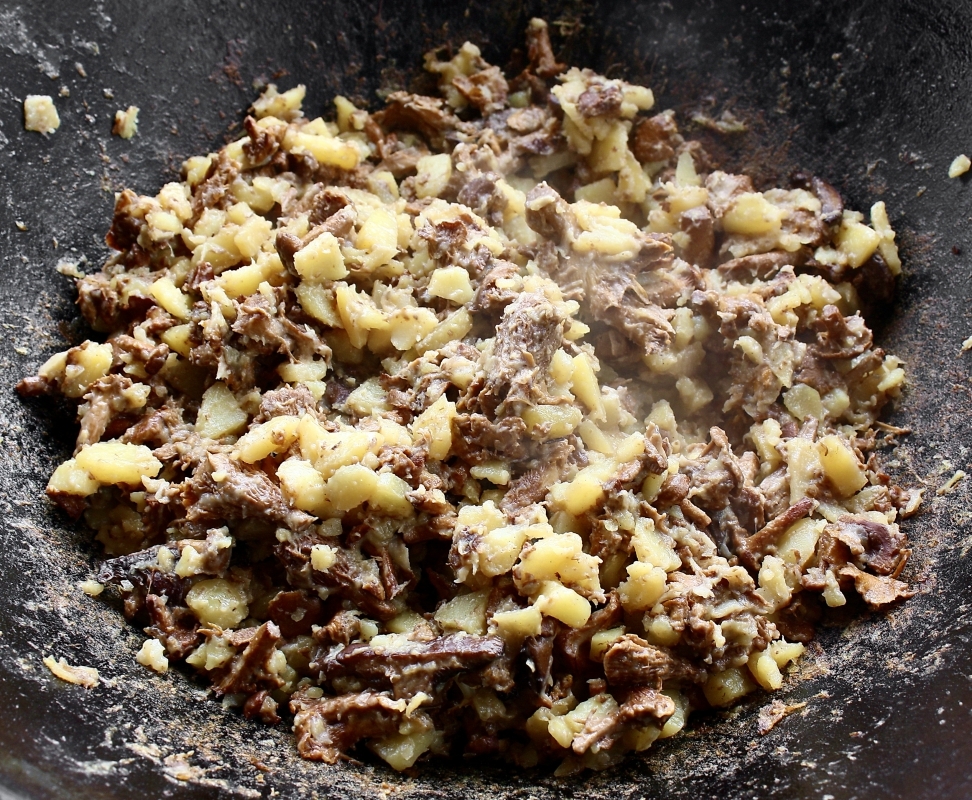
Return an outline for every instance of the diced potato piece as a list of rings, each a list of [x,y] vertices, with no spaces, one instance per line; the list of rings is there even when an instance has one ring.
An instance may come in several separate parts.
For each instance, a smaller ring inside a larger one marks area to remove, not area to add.
[[[326,479],[330,477],[341,467],[360,462],[370,452],[376,453],[383,442],[376,433],[359,430],[345,430],[333,433],[325,432],[309,450],[316,450],[319,454],[316,459],[312,459],[315,467]]]
[[[327,544],[314,544],[311,549],[311,566],[314,571],[325,572],[331,568],[336,562],[336,550]]]
[[[845,215],[835,239],[835,243],[839,252],[846,256],[847,262],[850,266],[856,268],[862,265],[874,254],[882,240],[881,235],[866,225]]]
[[[394,769],[399,771],[407,769],[413,766],[419,757],[431,747],[436,737],[436,730],[432,727],[412,733],[398,733],[389,735],[379,740],[370,740],[367,745]]]
[[[796,660],[802,656],[806,648],[802,643],[796,642],[790,642],[780,639],[769,644],[768,652],[781,670],[784,667],[789,663]]]
[[[343,327],[343,322],[337,307],[333,292],[319,283],[302,282],[296,287],[295,292],[302,308],[312,317],[330,327],[337,328]]]
[[[398,254],[398,221],[396,215],[387,209],[380,208],[374,210],[367,218],[361,227],[355,239],[355,246],[359,249],[367,251],[376,257],[371,263],[376,267],[387,263]]]
[[[820,396],[816,389],[805,384],[800,383],[795,385],[783,394],[783,401],[786,408],[798,421],[802,421],[809,417],[819,420],[824,419],[824,411]]]
[[[310,154],[319,164],[333,166],[347,170],[352,170],[358,165],[360,157],[360,151],[352,144],[330,135],[323,135],[316,133],[308,133],[289,129],[284,137],[283,146],[286,151],[301,154]]]
[[[143,477],[153,478],[157,476],[162,467],[162,463],[152,455],[152,451],[146,446],[114,441],[96,443],[85,447],[75,457],[77,466],[86,470],[96,480],[104,484],[139,485]]]
[[[442,267],[434,270],[429,280],[428,291],[431,296],[446,299],[458,304],[468,303],[474,297],[474,291],[467,271],[461,267],[455,266],[453,267]]]
[[[234,242],[243,257],[251,259],[255,258],[269,239],[272,233],[273,225],[270,221],[256,214],[252,214],[241,224],[234,236]]]
[[[285,496],[289,498],[296,508],[321,517],[329,516],[333,508],[327,497],[324,479],[309,461],[291,458],[280,464],[277,471],[277,477]]]
[[[546,581],[541,585],[541,589],[534,602],[535,607],[539,609],[542,613],[557,619],[567,625],[576,628],[582,627],[590,619],[591,609],[589,601],[573,590],[555,581]]]
[[[326,232],[319,235],[296,253],[294,257],[294,267],[302,278],[313,281],[330,280],[340,280],[348,275],[343,254],[339,242],[333,234]]]
[[[726,212],[722,220],[724,230],[730,234],[759,235],[779,231],[781,227],[782,214],[781,210],[771,203],[760,193],[743,193],[738,196]]]
[[[407,351],[431,333],[439,324],[436,316],[432,309],[407,307],[396,310],[389,319],[389,333],[392,346],[399,351]]]
[[[273,418],[249,431],[239,439],[236,446],[235,455],[241,460],[247,463],[253,464],[272,454],[278,454],[286,451],[297,438],[298,426],[301,418],[294,416],[284,415]]]
[[[758,576],[758,581],[760,588],[756,591],[767,603],[775,608],[779,608],[788,603],[792,595],[792,591],[786,581],[786,563],[781,559],[772,555],[767,555],[763,559]]]
[[[664,646],[671,647],[678,643],[680,636],[680,632],[674,629],[670,620],[667,616],[653,617],[648,623],[648,617],[645,618],[645,625],[648,641],[654,644]]]
[[[309,383],[322,380],[327,372],[327,363],[322,360],[319,361],[307,361],[281,364],[276,370],[283,381],[290,383]]]
[[[736,668],[730,668],[710,676],[703,687],[703,691],[708,702],[712,705],[718,707],[728,706],[738,699],[754,690],[756,685],[748,673]]]
[[[442,194],[452,177],[452,158],[447,152],[442,154],[424,156],[419,159],[416,166],[417,172],[415,180],[415,191],[418,198],[436,197]]]
[[[595,422],[604,422],[606,418],[600,387],[589,358],[582,352],[573,358],[572,391],[589,410],[591,419]]]
[[[470,468],[470,474],[475,478],[479,480],[486,480],[498,486],[505,486],[509,484],[511,479],[511,474],[509,462],[503,461],[492,460],[474,466]]]
[[[390,516],[402,518],[412,516],[415,511],[408,497],[411,488],[408,483],[401,478],[391,473],[380,473],[378,478],[376,487],[370,499],[372,509]]]
[[[479,556],[478,571],[489,578],[508,573],[512,569],[518,558],[529,534],[526,527],[518,525],[497,527],[483,534],[478,551]]]
[[[622,169],[625,163],[625,156],[628,151],[628,127],[619,121],[612,125],[606,137],[593,143],[589,161],[592,168],[595,172],[616,172]]]
[[[196,423],[196,431],[200,436],[213,439],[219,439],[225,436],[240,434],[245,429],[249,419],[248,415],[241,407],[234,393],[222,382],[217,382],[204,392]]]
[[[653,522],[647,518],[639,518],[635,525],[635,532],[632,537],[632,543],[635,549],[638,561],[658,567],[667,572],[675,571],[681,567],[681,560],[675,552],[667,537],[654,529]]]
[[[350,393],[346,401],[348,408],[359,417],[365,417],[388,410],[387,399],[387,393],[381,385],[380,380],[376,377],[367,380]]]
[[[424,438],[428,447],[429,457],[433,460],[441,461],[449,455],[452,447],[452,422],[457,413],[455,404],[442,395],[439,399],[424,411],[411,425],[411,431],[414,439]]]
[[[578,472],[574,479],[569,482],[561,482],[554,485],[551,490],[552,499],[567,512],[575,516],[579,516],[596,505],[604,495],[604,483],[610,479],[615,467],[612,461],[606,460],[602,462],[591,464]]]
[[[786,443],[786,453],[787,469],[790,485],[790,501],[792,505],[807,496],[810,487],[815,485],[823,471],[819,450],[815,444],[806,439],[800,438],[793,438]]]
[[[59,115],[51,97],[47,95],[27,95],[23,104],[25,130],[36,132],[44,134],[50,134],[57,130],[60,124]]]
[[[840,497],[848,497],[860,490],[867,484],[867,478],[863,466],[857,456],[845,442],[838,436],[833,433],[819,440],[818,445],[823,470],[831,485]]]
[[[335,297],[342,324],[353,346],[357,348],[363,348],[368,340],[368,333],[373,330],[388,330],[389,324],[383,313],[376,306],[373,299],[368,295],[357,291],[356,287],[341,282],[336,286]]]
[[[111,368],[113,357],[111,344],[97,344],[91,341],[86,341],[82,345],[54,355],[41,366],[38,373],[42,377],[59,381],[61,391],[65,396],[73,398],[82,397],[93,382],[106,375]]]
[[[623,636],[625,632],[624,625],[610,629],[597,631],[591,639],[590,646],[590,658],[594,661],[601,662],[605,653],[610,647],[615,642]]]
[[[776,550],[778,556],[787,564],[803,567],[807,564],[814,553],[818,539],[827,521],[806,518],[798,521],[788,528],[777,541]]]
[[[562,533],[538,540],[524,550],[515,572],[515,579],[518,586],[530,582],[546,582],[558,580],[565,584],[576,587],[588,593],[600,593],[599,572],[600,559],[583,552],[583,541],[577,533]]]
[[[779,689],[782,685],[782,674],[776,662],[767,650],[751,653],[748,662],[748,667],[751,674],[764,690],[771,691]]]
[[[665,690],[662,693],[668,696],[674,701],[676,709],[675,711],[662,728],[658,738],[661,739],[668,738],[674,735],[684,728],[687,721],[690,709],[690,704],[688,698],[680,692],[673,690]]]
[[[220,578],[201,580],[194,584],[186,595],[186,604],[196,615],[201,622],[207,625],[216,625],[223,629],[234,628],[247,617],[249,612],[247,590],[240,583]]]
[[[88,470],[77,465],[76,460],[72,458],[59,465],[49,480],[47,488],[48,493],[61,493],[79,496],[88,496],[96,492],[100,486],[99,482],[92,477]]]
[[[435,612],[434,618],[445,631],[463,631],[476,635],[484,635],[486,631],[486,611],[489,594],[489,590],[484,590],[460,595],[442,604]]]
[[[157,639],[147,639],[143,643],[140,649],[136,655],[136,661],[141,664],[159,673],[165,673],[168,669],[169,663],[163,646]]]
[[[521,639],[528,636],[537,636],[541,634],[542,616],[540,609],[536,606],[530,606],[523,609],[495,613],[491,618],[491,623],[496,626],[498,633],[506,638],[513,639]]]
[[[252,105],[254,116],[259,120],[267,117],[271,117],[281,120],[288,121],[300,116],[301,106],[306,93],[306,87],[300,84],[293,88],[282,93],[278,92],[276,85],[271,83],[266,88],[260,96]]]
[[[378,486],[378,476],[374,471],[361,464],[351,464],[339,468],[328,480],[326,486],[327,497],[338,511],[348,511],[362,504],[371,498]]]
[[[188,324],[174,326],[164,331],[160,334],[160,338],[169,348],[177,353],[184,358],[189,358],[191,347],[189,340],[189,335],[191,326]]]
[[[195,650],[186,658],[186,662],[192,666],[209,671],[217,669],[227,663],[236,653],[236,649],[229,644],[222,636],[212,636],[206,642]]]
[[[529,407],[523,412],[522,417],[531,436],[543,441],[566,437],[574,431],[582,420],[581,410],[569,405],[539,405]]]
[[[627,567],[628,579],[618,586],[618,594],[624,609],[629,612],[644,611],[651,608],[661,597],[665,590],[667,579],[665,570],[647,563],[639,561],[633,563]]]
[[[613,179],[609,177],[605,178],[583,186],[579,187],[575,190],[575,199],[582,200],[593,203],[615,203],[615,197],[616,185]]]
[[[178,319],[187,320],[190,314],[190,308],[188,299],[179,288],[175,286],[171,278],[166,276],[158,279],[149,288],[150,294],[154,297],[161,307]]]

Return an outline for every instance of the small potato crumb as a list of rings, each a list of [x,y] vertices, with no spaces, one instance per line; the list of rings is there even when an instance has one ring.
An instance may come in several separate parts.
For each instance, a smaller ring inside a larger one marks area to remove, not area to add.
[[[82,686],[86,688],[93,688],[97,686],[100,680],[98,670],[90,667],[70,665],[63,657],[57,660],[52,656],[47,656],[42,661],[56,677],[66,682]]]
[[[87,580],[79,584],[80,590],[89,596],[95,597],[101,594],[105,587],[97,581],[93,580]]]
[[[169,663],[163,646],[157,639],[148,639],[143,642],[142,647],[136,655],[136,660],[141,664],[159,673],[165,673],[168,669]]]
[[[949,167],[948,174],[949,178],[956,178],[968,172],[972,164],[972,160],[964,154],[959,154],[951,163]]]
[[[113,134],[127,140],[132,138],[137,132],[137,127],[139,108],[135,106],[130,106],[125,110],[120,110],[116,111],[112,131]]]
[[[57,130],[60,124],[60,119],[56,108],[51,97],[47,95],[28,95],[24,102],[24,117],[26,130],[45,134],[50,134]]]

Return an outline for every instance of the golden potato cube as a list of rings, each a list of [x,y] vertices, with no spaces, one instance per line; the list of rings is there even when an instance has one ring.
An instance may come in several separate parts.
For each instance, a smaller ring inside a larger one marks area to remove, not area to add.
[[[286,151],[301,154],[309,154],[321,165],[330,165],[346,170],[352,170],[359,164],[360,152],[353,144],[341,140],[330,135],[300,132],[290,129],[284,137],[283,146]]]
[[[311,566],[314,571],[325,572],[331,568],[336,563],[337,557],[336,550],[331,546],[324,544],[314,544],[311,549]]]
[[[667,537],[655,530],[653,522],[648,518],[639,518],[636,522],[632,541],[638,561],[660,568],[667,573],[681,568],[681,560],[674,550]]]
[[[757,592],[769,605],[775,608],[780,608],[790,601],[792,595],[792,591],[786,580],[786,565],[784,561],[776,556],[768,555],[763,558],[758,575],[759,588]]]
[[[383,313],[379,310],[371,296],[358,292],[356,287],[342,282],[336,285],[335,294],[337,306],[343,325],[352,345],[357,348],[363,348],[367,342],[369,332],[373,330],[385,330],[389,329],[389,324]]]
[[[174,326],[164,331],[160,334],[160,338],[169,348],[177,353],[184,358],[188,358],[191,351],[191,346],[189,340],[189,334],[191,326],[188,324]]]
[[[627,567],[628,579],[618,586],[618,594],[623,607],[628,612],[646,611],[658,602],[665,590],[667,581],[667,575],[664,569],[639,561],[633,563]]]
[[[491,625],[495,626],[499,634],[505,638],[516,640],[531,636],[539,636],[541,632],[542,616],[540,609],[536,606],[530,606],[523,609],[494,613],[490,619]]]
[[[260,96],[252,105],[253,114],[258,120],[269,117],[287,121],[299,116],[303,100],[306,94],[306,87],[300,84],[293,88],[282,93],[278,92],[276,85],[271,83],[266,88]]]
[[[321,284],[308,282],[302,282],[296,287],[295,292],[300,305],[310,316],[328,326],[334,328],[343,327],[343,322],[337,307],[333,292]]]
[[[435,314],[431,309],[423,308],[409,307],[397,309],[389,318],[389,340],[395,349],[403,352],[409,350],[433,331],[439,323]]]
[[[196,615],[199,620],[206,625],[216,625],[223,629],[232,629],[245,619],[249,612],[247,591],[241,584],[221,578],[213,578],[197,582],[189,590],[185,598],[186,604]]]
[[[412,490],[408,483],[401,478],[391,473],[380,473],[378,478],[376,487],[370,499],[371,508],[392,517],[404,518],[414,515],[414,510],[407,493]]]
[[[556,619],[571,627],[579,628],[586,624],[591,615],[591,607],[589,601],[573,590],[555,581],[546,581],[541,586],[540,592],[534,600],[534,605],[540,612]]]
[[[790,642],[780,639],[769,644],[768,652],[781,670],[784,667],[789,663],[795,661],[802,656],[806,648],[801,642]]]
[[[721,707],[729,705],[738,699],[754,690],[756,686],[750,675],[737,668],[732,667],[710,676],[703,687],[704,696],[712,706]]]
[[[81,397],[85,394],[92,383],[108,374],[113,361],[113,352],[110,344],[97,344],[91,341],[86,341],[79,346],[53,356],[40,368],[39,373],[42,377],[59,380],[62,393],[67,397],[76,398]]]
[[[348,272],[339,242],[334,235],[328,232],[324,232],[300,249],[294,256],[294,267],[302,278],[313,281],[330,280],[339,280],[347,276]]]
[[[790,501],[792,505],[807,496],[811,486],[815,486],[823,471],[819,448],[815,444],[806,439],[800,438],[793,438],[786,443],[786,452],[787,470],[790,483]]]
[[[583,552],[583,542],[578,534],[570,532],[551,536],[536,541],[522,552],[515,573],[515,579],[518,586],[528,582],[558,580],[567,585],[575,586],[589,593],[597,593],[601,591],[599,580],[599,571],[600,559]]]
[[[375,377],[367,380],[351,392],[346,401],[348,408],[359,417],[365,417],[388,410],[386,390],[382,387],[379,379]]]
[[[424,156],[419,159],[416,166],[417,172],[415,180],[415,191],[418,198],[436,197],[442,194],[446,188],[452,176],[452,160],[450,154],[446,153]]]
[[[726,233],[733,234],[751,235],[755,236],[780,231],[783,214],[780,209],[765,199],[761,193],[744,193],[737,196],[722,218],[723,227]]]
[[[86,470],[96,480],[104,484],[139,485],[144,477],[155,478],[162,468],[162,463],[152,455],[152,451],[147,446],[115,441],[106,441],[86,446],[75,457],[77,466]]]
[[[435,740],[437,734],[433,726],[428,728],[419,730],[413,733],[397,733],[386,736],[378,740],[368,740],[368,747],[372,750],[395,770],[401,771],[412,767],[420,756],[430,748]]]
[[[616,204],[616,199],[615,194],[617,187],[613,179],[608,176],[602,179],[577,188],[575,191],[575,199],[595,203]]]
[[[219,439],[225,436],[240,434],[246,427],[249,419],[248,415],[241,407],[234,393],[222,382],[216,382],[204,392],[196,423],[196,431],[200,436],[213,439]]]
[[[814,554],[817,542],[827,521],[806,518],[798,521],[789,527],[777,541],[776,550],[777,555],[787,564],[791,564],[803,568]]]
[[[434,618],[445,631],[461,631],[480,636],[486,634],[486,612],[489,595],[489,590],[484,590],[460,595],[442,604],[435,612]]]
[[[751,674],[763,689],[770,691],[779,689],[782,685],[782,674],[776,662],[767,650],[751,653],[748,662],[748,667]]]
[[[845,217],[835,238],[835,243],[839,252],[846,256],[847,262],[851,267],[856,268],[864,264],[874,253],[882,242],[882,236],[871,228],[858,221]]]
[[[243,257],[253,259],[260,252],[265,242],[269,240],[273,227],[270,221],[258,215],[253,214],[242,223],[234,236],[234,242]]]
[[[235,454],[239,459],[247,463],[253,464],[272,454],[278,454],[286,451],[297,438],[297,434],[300,417],[284,415],[273,418],[250,430],[239,439],[236,445]]]
[[[824,410],[819,393],[813,387],[800,383],[783,393],[783,401],[786,408],[797,420],[801,422],[810,417],[820,420],[824,418]]]
[[[338,510],[344,512],[353,509],[369,500],[376,490],[378,483],[378,476],[374,471],[361,464],[350,464],[338,468],[326,482],[326,493],[329,501]]]
[[[362,225],[355,238],[355,248],[371,252],[378,251],[382,254],[374,266],[385,264],[397,255],[398,249],[398,221],[395,214],[385,208],[378,208],[371,212]]]
[[[488,577],[493,577],[510,572],[520,554],[528,536],[528,531],[526,527],[519,525],[507,526],[503,525],[488,531],[482,534],[479,550],[479,558],[478,571]]]
[[[522,417],[531,436],[543,441],[566,437],[574,431],[582,420],[581,410],[569,405],[539,405],[530,407],[524,410]]]
[[[588,160],[592,169],[596,172],[617,172],[622,169],[625,164],[625,157],[628,151],[628,127],[619,121],[612,124],[606,137],[593,142],[592,149]]]
[[[80,496],[88,496],[96,492],[100,486],[99,482],[91,476],[87,469],[78,466],[76,460],[72,458],[59,465],[49,480],[47,488],[47,493],[62,493]]]
[[[852,495],[864,487],[867,483],[867,479],[863,465],[850,447],[836,434],[830,434],[819,440],[818,447],[823,470],[831,485],[840,497],[845,498]]]
[[[333,508],[327,497],[324,479],[309,461],[291,458],[278,465],[277,476],[285,496],[289,498],[295,507],[319,517],[329,516]]]
[[[433,271],[429,281],[428,291],[431,296],[446,299],[461,305],[470,301],[475,294],[467,271],[461,267],[455,266],[453,267],[441,267]]]
[[[456,405],[443,395],[411,423],[411,431],[414,441],[423,438],[427,444],[429,456],[432,460],[440,461],[447,458],[452,448],[452,421],[457,416]]]
[[[625,634],[625,630],[624,625],[610,629],[597,631],[591,639],[590,646],[590,658],[594,661],[601,662],[605,653],[610,647],[613,644]]]
[[[574,479],[568,482],[560,482],[554,485],[551,490],[551,496],[555,504],[574,516],[579,516],[594,507],[604,496],[604,483],[610,479],[615,467],[615,463],[608,460],[602,462],[591,464],[578,472]]]
[[[147,639],[143,643],[140,649],[136,655],[136,661],[141,664],[159,673],[164,673],[168,670],[169,662],[165,654],[165,650],[161,642],[155,639]]]
[[[659,739],[669,738],[679,732],[685,725],[687,721],[690,709],[690,704],[688,698],[680,692],[675,690],[666,690],[661,692],[671,698],[675,704],[675,711],[664,724],[659,735]]]
[[[327,363],[322,360],[319,361],[306,361],[281,364],[276,370],[283,381],[290,383],[306,383],[322,380],[327,372]]]
[[[360,462],[370,452],[377,452],[381,444],[380,438],[374,433],[358,430],[345,430],[333,433],[326,433],[319,441],[320,455],[314,462],[315,467],[322,475],[326,479],[330,478],[336,471],[342,467]]]
[[[25,130],[46,134],[50,134],[57,130],[60,124],[60,119],[52,98],[48,95],[27,95],[23,104]]]
[[[590,360],[588,356],[582,353],[573,358],[572,392],[589,410],[591,419],[595,422],[606,422],[606,415],[601,394],[601,390]]]
[[[423,354],[428,351],[439,349],[450,342],[463,339],[470,331],[473,325],[472,316],[466,308],[459,308],[438,324],[436,328],[415,346],[419,354]]]

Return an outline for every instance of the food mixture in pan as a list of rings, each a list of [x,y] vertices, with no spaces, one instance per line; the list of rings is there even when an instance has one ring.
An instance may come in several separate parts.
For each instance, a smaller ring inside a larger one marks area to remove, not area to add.
[[[120,193],[107,242],[116,251],[101,270],[78,280],[80,310],[99,337],[54,356],[19,386],[22,395],[59,394],[76,402],[80,427],[76,451],[51,477],[47,494],[69,514],[88,523],[107,554],[96,580],[122,595],[125,614],[150,636],[137,659],[157,670],[184,663],[248,717],[293,726],[301,755],[330,763],[368,747],[397,770],[428,754],[504,754],[527,766],[552,759],[562,772],[607,766],[682,729],[691,710],[725,706],[753,691],[778,689],[825,610],[851,602],[879,610],[912,593],[898,577],[910,553],[897,519],[915,510],[921,497],[893,484],[875,460],[880,411],[904,384],[899,360],[875,345],[862,313],[888,303],[900,264],[884,204],[854,212],[821,177],[797,174],[787,187],[762,188],[713,164],[701,146],[680,134],[673,112],[654,113],[651,90],[556,62],[544,23],[534,19],[527,32],[529,66],[511,79],[484,61],[476,46],[426,56],[441,96],[393,92],[374,114],[336,98],[336,122],[303,116],[303,88],[264,92],[245,121],[246,137],[185,164],[184,177],[153,196]]]

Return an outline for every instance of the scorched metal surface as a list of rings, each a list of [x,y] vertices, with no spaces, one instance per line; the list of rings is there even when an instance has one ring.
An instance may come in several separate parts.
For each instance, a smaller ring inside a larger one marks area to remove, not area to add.
[[[972,653],[970,649],[970,519],[968,481],[941,496],[935,492],[956,469],[969,466],[972,355],[959,352],[971,331],[969,233],[971,185],[945,176],[953,156],[972,149],[972,5],[960,2],[743,3],[700,0],[677,2],[507,2],[485,3],[168,0],[153,3],[1,2],[0,11],[0,442],[0,798],[322,797],[481,798],[963,798],[972,775]],[[225,710],[179,670],[157,677],[133,662],[140,637],[108,602],[82,596],[75,584],[89,575],[97,557],[84,532],[54,510],[42,494],[49,473],[69,453],[74,433],[67,416],[47,402],[21,402],[12,387],[53,352],[84,337],[73,310],[73,286],[54,269],[59,260],[101,262],[114,191],[126,185],[149,194],[173,177],[182,158],[214,148],[237,131],[256,82],[307,83],[309,113],[326,113],[337,91],[375,108],[378,90],[407,86],[418,73],[423,51],[440,43],[478,42],[489,60],[504,64],[534,14],[548,18],[561,59],[652,85],[660,108],[675,107],[685,128],[694,111],[717,114],[727,107],[748,123],[750,132],[707,142],[725,166],[749,171],[766,181],[783,181],[797,167],[833,182],[856,209],[885,199],[898,235],[906,273],[880,343],[906,360],[911,382],[891,420],[915,430],[881,455],[900,481],[927,487],[924,512],[904,525],[917,551],[906,573],[921,592],[894,612],[827,628],[778,699],[807,705],[760,738],[756,714],[771,699],[760,693],[730,712],[694,717],[688,731],[611,771],[563,779],[494,762],[436,763],[400,776],[374,763],[331,766],[300,761],[286,727],[266,728]],[[62,119],[60,130],[48,138],[23,131],[21,103],[27,94],[52,94]],[[40,661],[48,653],[100,669],[103,683],[90,691],[55,680]],[[138,136],[128,142],[109,135],[114,111],[132,104],[141,107]]]

